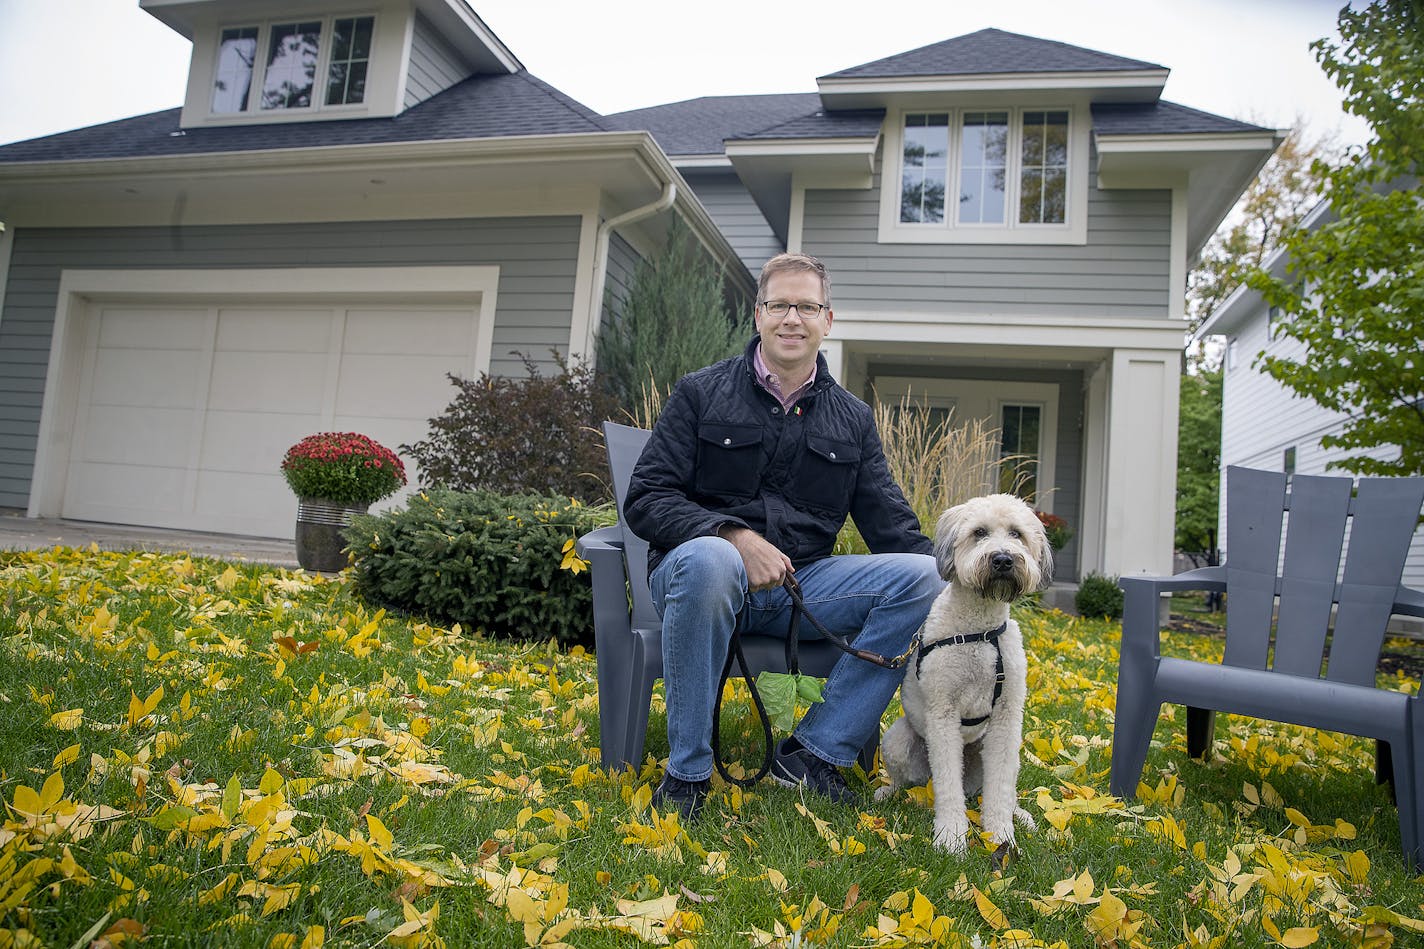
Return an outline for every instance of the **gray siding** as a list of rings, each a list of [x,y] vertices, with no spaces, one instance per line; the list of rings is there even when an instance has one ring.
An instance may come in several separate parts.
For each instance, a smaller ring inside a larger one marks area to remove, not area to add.
[[[862,304],[930,309],[948,313],[1046,313],[1167,319],[1169,297],[1170,192],[1158,190],[1102,191],[1090,183],[1086,245],[952,244],[877,244],[881,179],[878,169],[872,190],[811,190],[806,195],[803,249],[825,260],[834,278],[836,300],[843,309]],[[1096,155],[1089,170],[1090,181],[1096,181]]]
[[[684,173],[684,177],[721,231],[753,276],[757,275],[765,261],[785,249],[774,233],[744,185],[732,169],[724,171],[692,171]]]
[[[524,375],[517,352],[526,353],[546,370],[553,370],[552,349],[567,356],[581,221],[576,216],[463,220],[192,227],[180,229],[157,227],[69,229],[18,229],[14,236],[10,273],[0,318],[0,507],[27,506],[61,270],[68,269],[141,269],[476,265],[499,265],[500,273],[490,372],[497,375]]]
[[[1075,535],[1064,548],[1056,554],[1054,577],[1062,581],[1078,580],[1078,537],[1082,524],[1082,496],[1084,388],[1083,373],[1075,370],[997,370],[967,365],[948,367],[897,363],[888,364],[871,362],[868,366],[867,389],[860,397],[872,402],[875,378],[880,375],[929,379],[1013,380],[1057,385],[1059,396],[1057,415],[1054,499],[1054,513],[1066,519]]]
[[[473,72],[461,62],[459,55],[440,35],[424,16],[417,14],[413,34],[404,105],[407,110],[470,76]]]
[[[607,324],[626,300],[632,283],[633,277],[641,258],[629,243],[616,233],[610,235],[606,271],[605,298],[603,302],[601,324]]]

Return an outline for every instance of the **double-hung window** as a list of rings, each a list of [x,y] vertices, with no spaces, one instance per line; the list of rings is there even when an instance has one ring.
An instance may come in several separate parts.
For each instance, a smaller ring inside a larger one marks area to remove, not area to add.
[[[892,148],[898,142],[898,155],[888,152],[883,186],[887,191],[882,222],[901,240],[1063,240],[1082,227],[1083,210],[1074,196],[1075,176],[1085,177],[1086,149],[1079,146],[1071,109],[1005,108],[961,108],[936,111],[908,111],[898,115],[898,135],[887,136]]]
[[[357,105],[364,102],[375,18],[371,16],[279,20],[223,28],[219,37],[210,111],[216,115],[270,112],[277,110],[318,110],[324,108]]]

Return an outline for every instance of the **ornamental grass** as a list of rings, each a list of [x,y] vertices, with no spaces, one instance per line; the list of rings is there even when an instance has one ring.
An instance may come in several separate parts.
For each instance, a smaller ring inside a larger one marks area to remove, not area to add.
[[[396,454],[366,435],[349,432],[325,432],[307,436],[288,450],[281,465],[284,478],[297,496],[303,499],[323,499],[343,506],[366,507],[394,493],[407,482],[404,464]]]
[[[1404,868],[1389,791],[1373,784],[1371,744],[1341,735],[1220,715],[1210,763],[1186,758],[1182,710],[1165,709],[1136,802],[1107,794],[1119,625],[1046,611],[1019,614],[1030,662],[1020,799],[1039,827],[1019,834],[1020,854],[1000,869],[981,839],[960,859],[932,848],[928,789],[871,804],[873,777],[852,776],[866,803],[838,806],[765,782],[748,792],[716,782],[703,821],[686,827],[648,804],[667,752],[661,686],[655,694],[647,763],[635,773],[599,770],[595,659],[581,649],[508,643],[376,612],[355,597],[348,579],[167,554],[62,549],[0,555],[0,801],[0,946],[509,947],[746,946],[1173,947],[1376,946],[1419,944],[1424,886]],[[760,737],[735,684],[724,727],[730,756],[752,759]],[[1169,635],[1168,652],[1201,659],[1220,654],[1220,637]],[[1417,690],[1417,679],[1386,678],[1386,685]]]

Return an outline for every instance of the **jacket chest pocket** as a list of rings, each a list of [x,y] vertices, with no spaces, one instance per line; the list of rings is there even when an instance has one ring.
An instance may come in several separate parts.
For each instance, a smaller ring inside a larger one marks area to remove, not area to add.
[[[754,496],[759,488],[761,461],[762,432],[760,426],[706,422],[699,425],[696,479],[696,488],[699,494],[721,497],[746,498]]]
[[[860,448],[858,444],[808,434],[801,470],[795,482],[794,494],[808,506],[827,511],[842,512],[848,509],[857,479],[860,461]]]

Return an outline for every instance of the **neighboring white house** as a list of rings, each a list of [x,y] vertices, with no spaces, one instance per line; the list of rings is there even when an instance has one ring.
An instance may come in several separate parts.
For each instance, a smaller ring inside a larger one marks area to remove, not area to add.
[[[1321,446],[1321,437],[1340,431],[1351,416],[1328,409],[1288,390],[1255,364],[1262,352],[1291,359],[1307,358],[1305,346],[1297,340],[1276,337],[1271,328],[1281,316],[1256,292],[1242,285],[1205,319],[1196,336],[1225,336],[1223,388],[1221,466],[1223,476],[1218,537],[1226,538],[1225,469],[1233,465],[1303,474],[1349,474],[1327,466],[1352,452]],[[1402,581],[1407,586],[1424,589],[1424,531],[1416,531]],[[1331,219],[1328,202],[1321,201],[1303,218],[1302,227],[1317,227]],[[1275,251],[1263,264],[1274,276],[1284,277],[1291,259],[1283,249]],[[1398,453],[1385,446],[1372,453],[1379,458],[1391,458]]]
[[[834,376],[867,401],[910,391],[1005,431],[1004,451],[1037,459],[1040,506],[1068,519],[1076,534],[1059,558],[1059,576],[1171,572],[1185,276],[1203,244],[1281,139],[1277,132],[1164,101],[1165,66],[990,28],[820,77],[815,92],[703,98],[604,117],[530,75],[464,0],[139,0],[143,8],[194,43],[183,107],[0,147],[0,468],[0,504],[39,515],[279,536],[291,529],[296,505],[277,472],[283,450],[310,431],[357,428],[390,445],[418,440],[452,394],[443,373],[520,373],[519,353],[592,357],[598,329],[640,258],[656,253],[678,217],[724,267],[730,293],[749,299],[760,264],[781,249],[824,258],[834,278],[835,324],[824,350]],[[589,66],[597,69],[598,37],[589,37]]]

